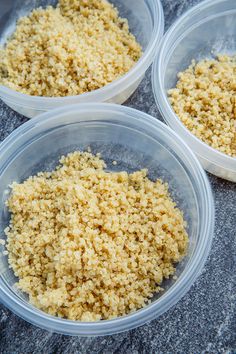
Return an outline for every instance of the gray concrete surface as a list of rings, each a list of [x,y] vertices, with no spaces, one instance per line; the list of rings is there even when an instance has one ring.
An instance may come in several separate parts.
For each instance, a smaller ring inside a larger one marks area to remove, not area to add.
[[[132,331],[108,337],[96,338],[86,338],[68,337],[47,332],[33,326],[20,319],[3,306],[0,306],[0,354],[12,354],[43,353],[47,354],[60,353],[71,354],[75,353],[90,354],[98,353],[103,354],[122,354],[181,353],[236,353],[236,185],[209,175],[215,199],[216,211],[216,226],[212,250],[203,272],[191,289],[178,304],[156,320]],[[140,87],[126,104],[146,112],[161,120],[153,98],[149,70]],[[0,102],[0,140],[2,140],[16,128],[26,120]],[[166,28],[188,8],[200,1],[196,0],[162,0],[165,14]]]

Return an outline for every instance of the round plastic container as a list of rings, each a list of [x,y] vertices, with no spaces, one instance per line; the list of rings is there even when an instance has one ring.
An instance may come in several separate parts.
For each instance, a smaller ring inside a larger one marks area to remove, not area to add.
[[[96,102],[108,102],[121,104],[128,99],[130,95],[134,92],[140,83],[143,77],[145,72],[151,64],[154,58],[158,44],[163,34],[164,28],[164,19],[162,7],[160,0],[116,0],[111,1],[119,10],[120,16],[128,19],[131,32],[135,35],[138,42],[142,45],[143,51],[143,55],[134,67],[125,75],[102,88],[94,91],[76,96],[71,96],[60,98],[56,98],[40,97],[25,95],[0,85],[0,98],[9,106],[14,110],[29,118],[31,118],[43,112],[63,106],[77,103]],[[31,10],[40,6],[50,5],[54,5],[58,2],[54,0],[16,0],[11,7],[10,11],[6,14],[0,11],[0,45],[4,44],[9,36],[14,32],[16,20],[24,15],[29,13]]]
[[[206,175],[198,161],[186,144],[168,127],[154,118],[144,113],[127,107],[110,104],[80,104],[58,109],[44,114],[29,121],[11,134],[0,146],[0,193],[2,197],[0,207],[0,233],[4,235],[4,228],[9,224],[9,214],[4,202],[9,196],[9,185],[14,181],[22,181],[31,175],[43,170],[50,170],[58,164],[58,160],[61,155],[77,150],[85,150],[89,145],[94,153],[101,152],[103,158],[107,163],[109,171],[133,171],[145,168],[149,169],[149,177],[153,180],[160,178],[169,183],[169,189],[172,196],[184,213],[184,217],[188,224],[188,231],[190,242],[187,255],[177,266],[177,280],[171,279],[163,283],[164,291],[154,297],[151,304],[129,315],[110,320],[88,323],[57,318],[49,315],[33,307],[28,301],[27,296],[15,288],[14,284],[16,279],[8,265],[7,258],[0,248],[0,300],[8,307],[22,318],[40,327],[52,331],[72,335],[91,336],[106,335],[123,331],[139,326],[159,316],[180,300],[193,283],[201,271],[210,250],[213,235],[214,219],[214,205],[210,186]],[[116,167],[112,164],[114,160],[118,161]]]
[[[177,73],[187,68],[191,63],[192,59],[200,60],[206,58],[211,58],[217,54],[221,53],[236,54],[236,0],[207,0],[194,7],[187,12],[173,24],[164,37],[160,47],[160,51],[153,65],[152,78],[153,89],[156,101],[166,123],[188,144],[198,157],[204,169],[220,177],[236,182],[236,159],[226,155],[212,148],[194,136],[182,123],[174,112],[168,100],[167,91],[176,86],[177,78]]]

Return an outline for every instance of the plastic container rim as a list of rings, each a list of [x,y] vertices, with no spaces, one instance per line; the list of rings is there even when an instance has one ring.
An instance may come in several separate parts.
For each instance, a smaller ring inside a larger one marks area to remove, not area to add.
[[[40,327],[51,331],[70,335],[91,336],[107,335],[120,332],[134,328],[159,316],[181,299],[199,275],[203,267],[210,250],[213,236],[214,222],[214,205],[211,188],[206,174],[195,156],[190,149],[178,135],[167,126],[161,122],[145,113],[123,106],[113,104],[93,103],[91,104],[79,104],[57,109],[43,114],[27,122],[15,130],[0,146],[0,159],[13,144],[17,137],[21,137],[25,132],[29,131],[37,126],[45,124],[47,121],[54,120],[59,116],[67,113],[88,111],[95,112],[97,111],[102,112],[106,111],[113,112],[119,112],[129,116],[129,121],[134,123],[138,121],[155,131],[162,131],[163,135],[167,135],[172,138],[173,143],[177,145],[188,159],[195,171],[195,175],[191,174],[197,184],[203,210],[201,210],[202,218],[202,222],[199,231],[199,244],[193,255],[193,260],[190,264],[183,277],[178,280],[166,293],[150,305],[131,314],[112,320],[106,320],[98,322],[82,322],[72,321],[51,316],[43,312],[32,307],[22,300],[8,288],[3,279],[0,279],[0,298],[3,303],[14,312],[26,320]]]
[[[164,31],[164,17],[163,8],[160,0],[151,0],[153,8],[153,14],[145,0],[145,2],[151,14],[153,22],[153,27],[152,34],[150,38],[148,46],[139,60],[133,67],[133,68],[120,78],[101,88],[93,91],[74,96],[58,97],[44,97],[27,95],[13,90],[2,85],[0,85],[0,95],[14,104],[16,99],[21,100],[21,105],[30,108],[34,104],[44,104],[71,103],[76,102],[79,96],[86,99],[100,100],[98,99],[107,100],[114,95],[114,91],[122,91],[126,87],[136,81],[140,76],[140,72],[144,73],[151,63],[156,52],[159,43]],[[30,99],[30,105],[28,102]]]
[[[196,152],[200,157],[207,161],[215,163],[216,165],[233,172],[236,170],[236,159],[221,152],[213,148],[198,138],[190,132],[180,120],[173,110],[170,104],[164,88],[163,63],[165,57],[169,55],[168,49],[172,49],[171,43],[173,42],[173,37],[177,29],[181,28],[188,20],[199,12],[203,12],[205,8],[220,3],[225,2],[225,0],[206,0],[187,11],[171,26],[162,39],[159,47],[160,49],[158,55],[154,61],[152,69],[152,84],[155,100],[162,115],[166,123],[173,129],[179,133],[183,139],[183,133],[185,137],[190,138],[196,145],[199,149]],[[205,21],[210,18],[218,17],[219,13],[214,15],[204,17]],[[183,35],[189,30],[189,27],[184,30]],[[201,23],[204,20],[202,19],[197,22],[197,24]],[[229,11],[221,12],[221,16],[225,13]],[[199,152],[202,148],[204,152]]]

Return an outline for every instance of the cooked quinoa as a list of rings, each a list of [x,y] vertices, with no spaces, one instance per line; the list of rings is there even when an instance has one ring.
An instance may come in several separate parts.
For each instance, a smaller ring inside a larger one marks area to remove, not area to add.
[[[16,29],[4,48],[0,49],[0,83],[16,91],[35,96],[46,96],[50,97],[76,95],[98,89],[113,81],[128,72],[134,65],[141,55],[141,48],[134,37],[129,31],[128,20],[119,17],[118,10],[111,4],[105,0],[60,0],[56,9],[50,6],[45,9],[39,8],[31,12],[27,17],[23,17],[18,21]]]
[[[159,180],[153,182],[147,178],[147,170],[138,171],[131,174],[124,172],[105,172],[106,165],[100,157],[87,152],[75,152],[61,158],[60,164],[54,172],[41,172],[36,176],[28,178],[24,183],[12,183],[12,192],[7,204],[12,214],[9,227],[5,231],[7,238],[7,249],[9,253],[9,263],[19,280],[17,286],[28,294],[31,303],[49,314],[74,320],[93,321],[121,316],[145,306],[155,293],[161,290],[160,286],[164,278],[168,278],[175,273],[175,263],[180,261],[185,254],[188,243],[188,238],[182,212],[178,209],[168,193],[168,185]]]
[[[187,128],[197,137],[214,148],[232,157],[236,157],[236,56],[219,55],[215,60],[204,60],[197,63],[194,60],[187,70],[178,74],[178,80],[176,88],[169,90],[170,101],[175,112]]]

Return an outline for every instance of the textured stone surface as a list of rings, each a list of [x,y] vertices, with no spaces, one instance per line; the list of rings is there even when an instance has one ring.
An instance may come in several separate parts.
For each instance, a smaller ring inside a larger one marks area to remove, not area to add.
[[[0,306],[0,354],[27,353],[66,353],[70,354],[77,353],[125,354],[156,353],[236,353],[236,218],[236,185],[209,175],[215,197],[216,209],[216,226],[214,240],[210,256],[202,274],[183,299],[173,308],[158,319],[137,329],[121,334],[108,337],[96,338],[82,338],[68,337],[47,332],[30,325],[13,314],[3,306]],[[161,119],[155,104],[152,93],[149,71],[139,88],[126,104],[130,106],[141,110]],[[8,108],[0,102],[0,139],[2,140],[16,128],[26,120]],[[166,28],[189,7],[200,1],[197,0],[163,0],[166,24]]]

